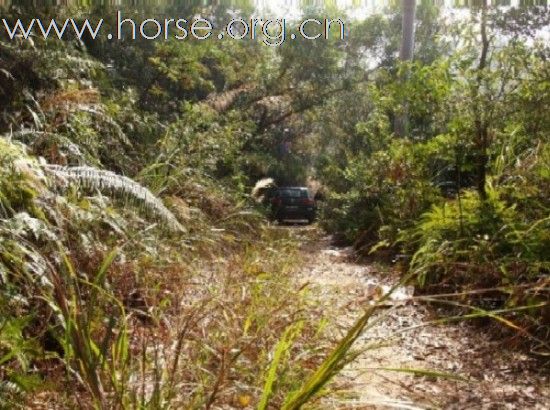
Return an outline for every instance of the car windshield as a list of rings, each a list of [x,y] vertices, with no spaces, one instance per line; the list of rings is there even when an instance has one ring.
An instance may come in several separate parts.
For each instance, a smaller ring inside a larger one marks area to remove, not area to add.
[[[308,197],[308,193],[307,190],[297,189],[283,189],[279,190],[279,195],[282,197],[298,198],[301,197]]]

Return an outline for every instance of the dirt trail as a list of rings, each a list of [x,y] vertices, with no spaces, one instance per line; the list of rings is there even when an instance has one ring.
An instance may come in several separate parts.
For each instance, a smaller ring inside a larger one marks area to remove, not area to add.
[[[468,409],[550,409],[550,382],[548,375],[536,374],[532,358],[517,352],[505,350],[480,329],[465,322],[449,325],[421,325],[435,318],[428,307],[408,300],[413,288],[398,289],[396,298],[377,315],[375,325],[365,331],[355,347],[363,351],[356,361],[347,367],[337,383],[345,388],[338,398],[325,401],[323,407],[338,409],[379,409],[392,408],[407,409],[430,408]],[[330,317],[341,335],[361,313],[366,304],[395,282],[373,265],[361,265],[350,262],[350,250],[332,247],[328,237],[320,238],[315,228],[301,228],[296,231],[302,242],[304,263],[298,279],[301,283],[308,282],[318,296],[321,310]],[[465,379],[461,380],[383,370],[379,368],[407,368],[454,374]],[[385,345],[373,349],[368,347],[381,342]]]

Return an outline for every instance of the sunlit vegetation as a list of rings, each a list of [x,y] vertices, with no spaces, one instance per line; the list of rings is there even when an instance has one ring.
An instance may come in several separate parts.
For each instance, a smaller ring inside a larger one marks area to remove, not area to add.
[[[396,265],[421,294],[445,293],[449,296],[436,299],[457,314],[491,317],[503,333],[495,336],[518,338],[517,346],[540,358],[549,353],[550,189],[550,47],[539,35],[549,27],[548,8],[464,10],[462,18],[443,18],[444,11],[423,1],[417,7],[414,59],[400,62],[401,10],[398,4],[354,24],[346,40],[310,41],[301,39],[274,49],[253,41],[133,41],[13,39],[0,38],[0,408],[47,406],[59,408],[298,408],[311,405],[348,360],[350,349],[376,308],[369,309],[340,340],[331,340],[308,287],[298,288],[291,275],[298,264],[298,244],[287,231],[272,229],[264,209],[249,197],[256,181],[270,177],[280,184],[314,185],[322,198],[320,226],[365,259]],[[87,5],[47,8],[4,5],[3,18],[103,16],[107,7]],[[203,2],[165,5],[165,14],[203,12],[223,21],[231,5],[203,8]],[[133,12],[144,16],[155,7],[144,4]],[[243,14],[253,5],[238,2]],[[306,9],[310,15],[322,15],[323,10]]]

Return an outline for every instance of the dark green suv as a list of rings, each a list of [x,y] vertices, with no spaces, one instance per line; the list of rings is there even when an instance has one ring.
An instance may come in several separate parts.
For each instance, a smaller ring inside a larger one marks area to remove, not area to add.
[[[316,206],[314,198],[310,193],[307,187],[280,187],[274,192],[271,201],[272,216],[280,222],[287,220],[307,220],[310,224],[315,220],[316,210]]]

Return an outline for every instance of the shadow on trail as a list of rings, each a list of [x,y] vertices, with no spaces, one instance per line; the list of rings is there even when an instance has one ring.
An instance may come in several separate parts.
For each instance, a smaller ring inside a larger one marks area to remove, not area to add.
[[[272,225],[273,228],[284,229],[288,229],[309,230],[316,230],[318,226],[314,223],[310,223],[305,220],[287,220],[289,221],[277,222],[273,222]]]

